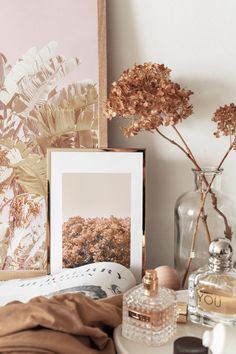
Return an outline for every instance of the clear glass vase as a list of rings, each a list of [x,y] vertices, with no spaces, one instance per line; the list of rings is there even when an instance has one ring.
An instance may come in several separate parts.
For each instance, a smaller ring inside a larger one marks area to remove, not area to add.
[[[193,271],[206,264],[209,257],[208,250],[210,242],[214,239],[221,237],[232,238],[233,247],[236,249],[235,244],[236,222],[236,213],[235,202],[228,196],[221,192],[221,175],[224,169],[218,170],[215,168],[202,168],[201,172],[193,168],[195,180],[195,190],[185,193],[178,198],[176,202],[175,209],[175,266],[180,275],[183,289],[187,286],[188,277]]]

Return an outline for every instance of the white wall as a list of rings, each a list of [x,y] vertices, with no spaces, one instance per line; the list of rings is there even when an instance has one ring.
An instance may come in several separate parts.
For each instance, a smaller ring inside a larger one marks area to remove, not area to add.
[[[148,61],[162,63],[172,69],[172,79],[181,85],[193,91],[192,102],[194,106],[194,115],[178,126],[181,131],[186,138],[201,165],[217,165],[228,145],[226,139],[217,139],[212,135],[215,128],[215,123],[211,122],[212,114],[220,105],[236,102],[236,0],[107,0],[108,32],[108,88],[112,81],[116,80],[123,70],[136,64]],[[109,147],[147,147],[147,247],[148,266],[154,266],[164,264],[173,265],[173,248],[174,244],[173,221],[173,211],[176,198],[185,191],[191,189],[193,185],[191,165],[182,153],[155,134],[145,133],[130,139],[124,138],[120,130],[121,121],[114,119],[109,125]],[[233,151],[224,165],[224,173],[222,177],[222,189],[236,198],[236,151]]]

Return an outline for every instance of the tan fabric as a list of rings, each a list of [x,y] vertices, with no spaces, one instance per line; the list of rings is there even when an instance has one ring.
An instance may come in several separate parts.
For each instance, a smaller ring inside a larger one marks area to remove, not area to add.
[[[117,296],[113,298],[109,298],[104,301],[95,301],[79,294],[64,294],[49,299],[42,297],[38,297],[25,304],[18,302],[13,302],[1,308],[0,309],[0,353],[16,353],[36,354],[40,353],[50,354],[54,353],[63,354],[94,354],[98,353],[107,354],[114,354],[115,350],[113,342],[106,332],[106,328],[113,328],[121,323],[121,296]]]

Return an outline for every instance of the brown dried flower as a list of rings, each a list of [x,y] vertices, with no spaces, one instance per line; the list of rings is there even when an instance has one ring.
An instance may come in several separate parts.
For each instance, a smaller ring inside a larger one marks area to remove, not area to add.
[[[7,156],[7,151],[2,148],[2,146],[0,146],[0,166],[5,166],[9,167],[10,163],[10,161],[8,157]]]
[[[212,120],[217,123],[217,130],[214,134],[217,138],[223,135],[225,136],[229,136],[234,138],[233,145],[234,145],[234,149],[236,149],[236,106],[233,102],[231,104],[220,107],[216,110],[213,116]]]
[[[63,224],[62,244],[63,242],[63,264],[66,268],[79,266],[100,261],[108,261],[120,263],[127,267],[130,267],[130,218],[119,218],[112,216],[105,218],[83,218],[79,216],[68,218],[68,220]]]
[[[125,70],[118,80],[113,83],[105,108],[105,116],[110,119],[117,116],[121,116],[125,118],[133,117],[133,121],[129,127],[123,129],[124,135],[128,137],[138,134],[141,130],[153,131],[161,125],[175,125],[192,114],[192,106],[189,102],[189,98],[192,93],[190,90],[181,89],[180,85],[171,81],[169,77],[170,69],[161,64],[153,63],[145,63],[141,65],[134,65],[133,68]]]
[[[37,216],[40,212],[40,207],[38,203],[31,199],[33,195],[25,194],[21,194],[21,195],[16,197],[13,201],[11,205],[9,221],[10,221],[11,230],[17,227],[21,227],[25,226],[30,222],[30,218]]]

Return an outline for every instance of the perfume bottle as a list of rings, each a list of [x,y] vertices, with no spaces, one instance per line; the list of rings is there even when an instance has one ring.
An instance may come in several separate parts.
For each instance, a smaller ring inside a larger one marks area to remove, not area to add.
[[[124,294],[123,301],[122,336],[137,342],[141,342],[151,346],[159,346],[168,341],[174,334],[176,330],[177,310],[175,291],[158,286],[157,270],[146,270],[145,275],[143,279],[143,283],[131,289]]]
[[[204,324],[212,326],[219,322],[231,325],[236,325],[236,271],[232,265],[232,257],[233,251],[230,241],[225,238],[219,238],[211,242],[209,249],[210,258],[208,264],[191,274],[189,278],[189,303],[188,308],[189,312],[189,316],[192,322]]]

